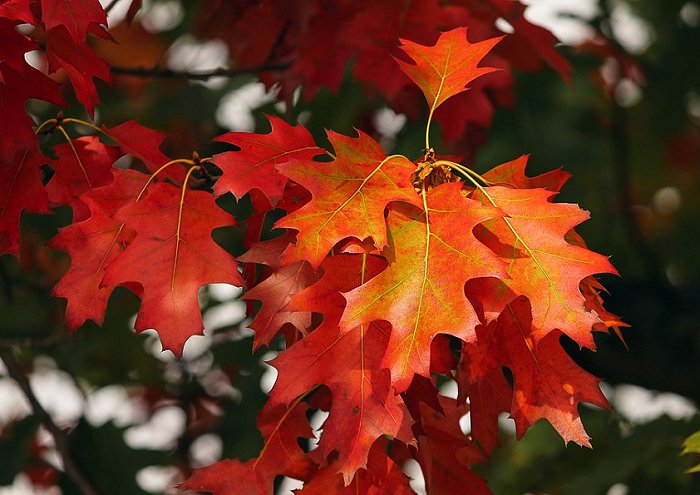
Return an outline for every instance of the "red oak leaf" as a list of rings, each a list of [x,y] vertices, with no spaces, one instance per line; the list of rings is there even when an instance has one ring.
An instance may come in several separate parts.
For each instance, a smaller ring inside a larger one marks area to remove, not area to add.
[[[461,430],[460,419],[471,410],[468,405],[440,395],[429,379],[422,378],[414,381],[406,394],[407,405],[417,421],[413,426],[418,442],[417,451],[414,455],[422,467],[427,493],[442,495],[453,494],[457,486],[461,492],[478,495],[492,495],[485,481],[469,469],[472,465],[483,463],[488,459]]]
[[[312,200],[304,206],[279,220],[274,226],[298,229],[297,244],[287,249],[283,255],[282,264],[288,264],[305,258],[316,269],[333,246],[345,237],[354,237],[360,240],[371,237],[378,248],[383,248],[387,243],[384,213],[387,204],[392,201],[404,201],[419,205],[419,198],[414,192],[410,176],[416,167],[403,156],[386,156],[379,144],[370,137],[360,131],[357,139],[330,132],[328,137],[335,150],[336,158],[330,162],[317,162],[310,160],[292,160],[288,163],[278,165],[279,170],[311,192]]]
[[[415,493],[409,484],[409,479],[403,472],[400,466],[387,455],[388,443],[387,438],[381,437],[373,445],[369,452],[366,469],[360,469],[350,485],[345,486],[343,477],[338,474],[337,460],[328,466],[321,469],[314,475],[310,482],[306,483],[298,495],[378,495],[382,494],[403,495],[411,495]]]
[[[166,137],[165,133],[145,127],[135,121],[128,121],[111,128],[103,127],[104,131],[117,142],[123,153],[132,155],[143,162],[147,170],[154,172],[172,160],[160,150]],[[164,170],[158,177],[174,179],[176,183],[181,183],[187,172],[182,168],[171,166]]]
[[[516,189],[493,185],[475,193],[474,197],[480,199],[483,204],[495,205],[506,214],[507,218],[489,221],[476,230],[477,237],[491,247],[507,264],[509,278],[503,281],[515,294],[527,296],[533,305],[532,310],[536,342],[556,327],[583,347],[595,348],[591,328],[600,321],[599,316],[585,308],[585,299],[579,288],[581,280],[596,273],[617,273],[606,257],[579,246],[568,243],[564,236],[574,227],[590,217],[576,205],[550,202],[555,193],[542,189]]]
[[[0,16],[0,60],[16,71],[22,72],[26,64],[24,56],[25,53],[35,49],[37,47],[37,43],[29,38],[19,33],[16,29],[18,22],[14,16],[11,20]]]
[[[399,66],[418,86],[423,92],[432,113],[443,102],[452,96],[467,90],[466,85],[473,80],[482,75],[493,71],[496,69],[477,66],[488,52],[499,42],[501,38],[494,38],[472,44],[467,41],[467,28],[461,27],[441,34],[436,44],[429,47],[402,39],[402,48],[413,60],[413,64],[397,59]]]
[[[0,162],[0,255],[8,253],[19,257],[20,241],[20,218],[22,211],[27,211],[39,213],[47,213],[51,211],[48,205],[48,198],[40,179],[40,167],[48,161],[40,152],[31,150],[17,153],[11,162]]]
[[[543,338],[537,339],[538,330],[533,326],[529,300],[521,295],[507,306],[496,321],[478,328],[478,341],[476,345],[467,344],[466,350],[470,355],[473,372],[470,376],[483,376],[493,369],[499,369],[505,365],[512,371],[514,378],[513,400],[510,411],[516,425],[517,435],[519,439],[531,425],[543,418],[548,420],[567,443],[573,441],[581,445],[590,447],[589,438],[584,429],[577,409],[580,402],[586,402],[607,408],[607,403],[598,386],[599,380],[582,369],[566,354],[559,341],[562,333],[556,330],[548,332]]]
[[[307,404],[301,401],[297,401],[289,407],[282,405],[272,406],[266,405],[258,416],[258,426],[265,439],[265,443],[258,457],[243,463],[237,460],[224,460],[203,468],[197,469],[189,479],[179,485],[181,489],[212,492],[218,495],[268,495],[274,492],[274,480],[277,475],[285,475],[302,480],[309,480],[316,467],[299,446],[297,438],[313,438],[313,434],[306,418]]]
[[[65,26],[75,44],[83,45],[88,32],[92,31],[96,27],[107,24],[107,15],[98,0],[42,0],[41,4],[42,12],[42,21],[47,31],[59,26]]]
[[[278,268],[267,278],[254,287],[248,290],[241,298],[247,300],[257,300],[262,302],[260,309],[249,326],[256,332],[253,345],[253,351],[261,345],[268,345],[284,325],[291,324],[300,332],[304,333],[311,325],[311,314],[307,312],[289,311],[284,308],[292,295],[311,284],[316,278],[316,274],[308,263],[302,261]]]
[[[498,185],[509,185],[516,188],[525,189],[543,188],[554,192],[558,192],[568,180],[571,174],[560,169],[550,171],[532,178],[525,175],[525,169],[527,165],[528,157],[526,154],[516,159],[497,166],[483,174],[483,178],[492,183]]]
[[[350,291],[380,273],[387,265],[385,260],[378,256],[362,254],[347,254],[343,253],[326,258],[321,265],[323,275],[317,282],[293,295],[284,309],[292,311],[302,311],[319,313],[324,316],[322,327],[328,326],[337,327],[347,302],[341,293]]]
[[[380,363],[385,351],[389,337],[385,328],[373,324],[366,327],[362,325],[349,332],[340,333],[337,327],[324,325],[281,353],[270,364],[279,370],[278,379],[271,392],[270,399],[272,403],[287,403],[316,386],[322,384],[328,386],[332,394],[332,403],[329,416],[324,424],[319,449],[325,458],[333,449],[338,451],[337,471],[342,472],[346,486],[353,478],[357,470],[366,466],[368,453],[375,440],[385,434],[408,442],[412,441],[407,419],[408,415],[400,397],[395,395],[391,385],[390,372],[386,369],[380,369]]]
[[[67,30],[62,24],[46,32],[46,52],[50,71],[54,72],[61,68],[65,70],[75,91],[76,97],[85,107],[90,115],[93,116],[95,105],[100,101],[93,78],[96,77],[107,82],[111,81],[109,65],[97,56],[91,48],[84,42],[80,44],[72,40]]]
[[[489,456],[498,444],[500,435],[499,418],[500,413],[510,411],[512,402],[513,392],[500,367],[496,367],[485,373],[478,372],[479,376],[472,376],[469,371],[474,372],[469,366],[469,354],[463,351],[456,378],[458,386],[458,402],[463,403],[469,398],[470,421],[471,427],[470,436],[478,445],[485,455]],[[481,349],[489,349],[484,344]]]
[[[202,332],[203,327],[197,292],[203,285],[211,283],[226,283],[239,286],[243,284],[233,258],[211,238],[212,229],[234,224],[233,219],[217,206],[212,195],[202,191],[183,190],[166,183],[150,183],[144,198],[119,210],[114,217],[136,230],[136,237],[120,256],[108,266],[103,281],[104,286],[136,282],[143,287],[142,304],[135,325],[137,332],[154,327],[158,331],[164,348],[169,349],[179,356],[188,337]]]
[[[37,21],[30,7],[30,2],[33,0],[4,0],[0,5],[0,17],[16,20],[21,20],[33,24]]]
[[[88,318],[102,325],[108,300],[115,286],[102,284],[106,267],[122,252],[134,237],[135,231],[121,221],[112,218],[115,212],[125,205],[135,201],[148,179],[147,175],[132,171],[112,168],[111,172],[115,177],[110,185],[92,190],[82,195],[80,199],[88,206],[91,214],[87,220],[69,225],[59,230],[58,234],[50,242],[50,247],[66,252],[72,257],[70,267],[53,289],[53,295],[67,299],[65,320],[68,327],[73,330],[79,328]]]
[[[390,342],[382,366],[390,368],[395,388],[400,392],[406,390],[415,373],[428,376],[430,365],[430,348],[433,337],[439,333],[449,333],[470,342],[475,339],[474,327],[479,323],[477,315],[464,294],[464,284],[471,278],[492,276],[504,277],[505,273],[502,263],[491,251],[474,237],[471,230],[479,223],[500,215],[494,208],[480,207],[477,203],[462,196],[459,183],[448,183],[431,190],[426,195],[425,209],[403,204],[393,206],[388,217],[389,247],[386,251],[390,267],[367,283],[345,294],[348,304],[340,324],[344,331],[375,320],[387,320],[392,326]]]
[[[46,75],[27,65],[20,70],[15,70],[0,60],[0,107],[2,111],[3,124],[0,128],[0,162],[7,163],[13,161],[16,152],[23,152],[28,149],[33,149],[37,147],[37,141],[32,128],[34,124],[25,111],[24,107],[27,100],[31,98],[38,98],[59,105],[64,103],[59,93],[57,84]]]
[[[278,117],[269,116],[271,131],[267,134],[262,134],[243,132],[231,132],[218,137],[214,140],[232,144],[240,148],[240,151],[230,151],[214,155],[212,161],[224,172],[213,187],[215,195],[220,196],[230,191],[238,200],[254,188],[260,190],[274,207],[282,198],[287,180],[276,168],[277,164],[286,162],[293,158],[302,159],[309,159],[325,151],[316,146],[310,133],[301,125],[291,126]]]
[[[81,194],[91,189],[109,184],[113,179],[111,168],[118,157],[116,148],[105,146],[96,136],[85,136],[71,141],[69,144],[59,144],[52,149],[58,158],[51,162],[55,172],[46,188],[52,206],[66,204],[70,205],[73,210],[73,222],[79,222],[89,217],[90,213],[87,207],[79,198]]]

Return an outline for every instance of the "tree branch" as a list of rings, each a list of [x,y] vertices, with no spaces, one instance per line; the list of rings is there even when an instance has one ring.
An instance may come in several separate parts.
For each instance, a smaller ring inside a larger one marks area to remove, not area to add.
[[[58,451],[63,463],[64,469],[66,473],[85,495],[98,495],[97,490],[93,487],[91,482],[87,479],[71,456],[70,447],[70,442],[65,432],[58,427],[49,414],[39,402],[32,390],[28,378],[24,373],[12,350],[0,347],[0,358],[4,363],[7,369],[9,376],[15,380],[29,402],[34,415],[37,416],[43,425],[53,437]]]
[[[145,78],[176,79],[196,80],[205,81],[215,77],[225,77],[229,78],[241,75],[254,74],[273,71],[282,71],[289,68],[291,64],[268,64],[243,68],[238,68],[232,69],[220,68],[209,71],[194,72],[188,71],[178,71],[166,68],[158,67],[144,68],[146,67],[135,67],[111,66],[111,70],[113,74]]]

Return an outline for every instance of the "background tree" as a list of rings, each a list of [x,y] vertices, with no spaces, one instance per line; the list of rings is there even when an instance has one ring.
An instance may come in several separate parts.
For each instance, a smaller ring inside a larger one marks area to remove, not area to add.
[[[693,1],[591,2],[590,9],[562,17],[556,26],[572,23],[585,34],[554,50],[554,37],[524,19],[519,2],[420,2],[410,7],[383,1],[366,10],[363,2],[299,2],[294,11],[271,2],[135,2],[109,1],[110,25],[97,4],[80,3],[71,19],[56,2],[0,2],[0,99],[3,103],[0,157],[7,172],[19,158],[42,175],[26,182],[46,186],[46,196],[29,189],[21,219],[21,246],[15,236],[0,236],[0,274],[3,289],[0,352],[7,374],[0,440],[0,483],[60,487],[63,493],[139,493],[164,491],[191,475],[191,469],[224,458],[255,458],[263,445],[255,420],[267,397],[259,385],[274,352],[255,346],[248,325],[261,334],[261,326],[244,319],[244,305],[256,310],[265,293],[249,291],[245,303],[235,300],[235,291],[219,286],[200,292],[207,336],[192,338],[180,360],[160,351],[160,342],[177,351],[177,344],[149,332],[128,336],[140,303],[130,291],[120,286],[100,297],[109,301],[101,325],[66,315],[64,297],[76,294],[63,275],[71,260],[66,225],[89,218],[91,206],[105,199],[79,189],[81,171],[63,163],[73,155],[102,157],[107,167],[117,158],[153,172],[174,157],[187,165],[205,167],[194,179],[206,191],[218,169],[202,163],[200,156],[223,168],[232,144],[247,149],[239,134],[210,141],[231,128],[265,133],[299,121],[312,133],[308,147],[327,144],[324,127],[351,136],[355,127],[378,139],[387,151],[419,159],[415,143],[423,143],[427,111],[420,92],[394,74],[397,39],[432,45],[439,32],[466,25],[473,43],[508,33],[484,62],[503,69],[474,80],[470,90],[436,112],[432,145],[443,153],[456,152],[479,173],[530,152],[528,176],[561,166],[573,175],[556,202],[580,203],[594,218],[577,228],[595,252],[610,253],[622,277],[602,277],[612,295],[605,305],[633,327],[623,332],[628,351],[616,336],[597,332],[595,354],[564,340],[567,351],[583,367],[611,384],[632,384],[698,401],[697,230],[692,223],[699,208],[695,197],[700,161],[699,5]],[[683,472],[694,459],[676,457],[684,438],[700,427],[691,405],[684,418],[662,416],[643,424],[624,408],[624,388],[609,388],[614,413],[581,406],[580,412],[595,449],[565,448],[548,423],[538,422],[516,445],[506,424],[492,461],[473,469],[488,480],[493,492],[602,493],[695,493],[699,481]],[[265,222],[255,213],[276,191],[261,196],[233,190],[216,201],[243,223],[240,228],[215,231],[215,240],[239,257],[251,246],[256,230],[268,235],[279,208]],[[318,427],[324,398],[299,404]],[[60,382],[61,400],[34,396],[49,381]],[[144,432],[164,424],[170,434],[150,441]],[[3,203],[2,222],[21,213],[9,202]],[[88,178],[92,187],[111,182],[104,172]],[[165,171],[180,181],[186,169],[174,166]],[[110,399],[128,406],[99,412]],[[221,282],[237,282],[238,273],[221,274]],[[260,272],[249,267],[241,276],[252,281]],[[20,390],[29,406],[10,398]],[[541,468],[556,463],[556,475]],[[441,390],[449,396],[451,384],[445,381]],[[114,286],[124,271],[115,269]]]

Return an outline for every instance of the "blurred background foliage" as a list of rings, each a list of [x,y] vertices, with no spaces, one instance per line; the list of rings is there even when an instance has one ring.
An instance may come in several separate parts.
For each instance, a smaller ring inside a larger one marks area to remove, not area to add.
[[[564,345],[583,367],[604,379],[613,412],[581,408],[594,450],[564,445],[549,426],[540,422],[515,445],[512,430],[504,420],[503,443],[492,463],[481,468],[495,494],[700,494],[700,475],[685,473],[698,460],[696,455],[679,456],[684,439],[700,427],[700,293],[700,5],[697,0],[604,0],[575,3],[530,1],[532,13],[546,5],[560,13],[548,26],[566,42],[559,49],[575,67],[569,84],[552,70],[515,74],[514,104],[497,109],[489,132],[441,151],[464,153],[479,172],[529,153],[529,176],[562,167],[573,175],[558,200],[578,203],[593,216],[579,230],[592,249],[610,255],[622,277],[605,277],[606,306],[632,326],[622,330],[628,349],[613,335],[597,334],[597,353]],[[231,288],[215,287],[201,291],[207,336],[192,338],[181,361],[161,351],[155,334],[129,335],[138,300],[124,289],[112,296],[103,328],[89,323],[72,336],[62,326],[63,301],[50,297],[50,289],[69,263],[65,256],[42,246],[70,217],[70,210],[58,209],[52,217],[24,215],[23,261],[0,257],[0,350],[17,354],[19,366],[58,425],[67,429],[76,459],[99,475],[102,493],[131,494],[166,493],[193,468],[226,457],[253,458],[262,444],[254,419],[266,396],[260,379],[271,370],[263,363],[274,351],[250,353],[252,337],[245,326],[243,306]],[[172,157],[207,156],[223,149],[209,139],[230,129],[268,132],[264,114],[279,114],[292,121],[300,119],[322,143],[324,127],[348,134],[357,127],[379,138],[388,150],[420,157],[425,112],[409,119],[386,108],[386,103],[347,76],[336,93],[322,88],[313,100],[285,107],[250,74],[200,81],[177,78],[116,75],[115,87],[102,86],[97,119],[109,126],[131,119],[170,133],[164,149]],[[231,47],[198,27],[207,2],[148,1],[134,24],[111,24],[118,45],[100,41],[96,50],[114,66],[206,71],[226,64]],[[9,369],[0,378],[0,481],[0,493],[38,493],[56,483],[64,494],[80,493],[55,465],[56,457],[51,440],[8,375]],[[218,240],[235,254],[242,252],[240,232],[223,230]],[[246,202],[223,197],[221,205],[243,219],[251,211]],[[56,109],[37,105],[33,110],[50,118]],[[110,22],[120,14],[117,1]],[[65,113],[80,115],[78,106]]]

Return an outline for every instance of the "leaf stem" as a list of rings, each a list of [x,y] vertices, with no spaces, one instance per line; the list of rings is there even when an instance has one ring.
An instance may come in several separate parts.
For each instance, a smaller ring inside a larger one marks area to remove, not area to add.
[[[196,169],[200,169],[199,164],[205,163],[211,160],[211,158],[203,158],[196,162],[190,159],[175,159],[170,161],[163,165],[159,168],[153,173],[151,175],[144,185],[142,189],[138,195],[136,201],[140,200],[145,192],[149,184],[163,171],[169,167],[175,164],[183,164],[192,166]],[[185,181],[185,185],[191,173],[192,169],[189,170]]]

